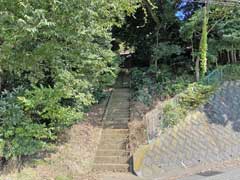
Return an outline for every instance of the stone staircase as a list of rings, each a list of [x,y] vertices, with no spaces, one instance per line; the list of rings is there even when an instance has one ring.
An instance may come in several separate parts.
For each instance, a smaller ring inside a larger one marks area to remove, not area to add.
[[[130,153],[128,149],[128,137],[129,133],[128,126],[128,122],[130,118],[130,89],[128,88],[128,84],[127,79],[123,73],[120,77],[115,86],[116,88],[113,90],[109,100],[103,120],[103,130],[102,135],[95,158],[94,165],[94,170],[99,171],[127,172],[130,170],[130,165],[129,161]]]

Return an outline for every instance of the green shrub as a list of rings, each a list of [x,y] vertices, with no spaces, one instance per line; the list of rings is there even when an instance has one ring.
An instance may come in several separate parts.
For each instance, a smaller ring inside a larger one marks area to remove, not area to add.
[[[63,89],[55,88],[47,87],[49,88],[41,87],[35,87],[31,90],[27,90],[23,96],[18,97],[18,98],[22,105],[24,109],[24,111],[30,118],[43,124],[46,124],[49,129],[53,132],[58,132],[64,128],[69,126],[71,125],[78,120],[80,120],[83,116],[83,112],[79,111],[75,108],[71,106],[64,106],[63,107],[62,102],[64,99],[71,98],[71,93],[69,97],[68,91],[64,91]]]
[[[17,97],[23,94],[23,89],[19,88],[11,92],[4,92],[1,97],[0,102],[0,118],[1,124],[0,131],[0,135],[2,151],[2,155],[7,159],[14,157],[18,157],[24,155],[31,155],[45,148],[46,144],[45,139],[51,139],[55,138],[48,129],[45,124],[40,123],[34,119],[33,119],[27,114],[23,110],[21,104],[19,104]]]
[[[133,96],[134,100],[136,100],[141,102],[147,105],[150,105],[153,99],[153,97],[162,97],[163,100],[163,98],[172,97],[179,93],[180,93],[185,90],[190,83],[193,82],[193,76],[191,75],[186,74],[177,76],[173,73],[171,72],[169,67],[168,66],[164,66],[162,70],[157,71],[151,67],[147,69],[145,68],[139,69],[141,68],[134,68],[132,71],[132,87],[134,91]]]
[[[135,96],[134,98],[136,101],[144,103],[144,104],[149,106],[150,105],[151,105],[152,100],[152,96],[149,92],[147,88],[145,89],[140,89],[135,92]]]
[[[136,68],[134,69],[133,69],[131,74],[132,79],[131,81],[132,85],[131,85],[134,91],[133,95],[133,99],[137,101],[141,102],[147,105],[150,105],[152,101],[153,94],[155,91],[156,86],[155,85],[154,81],[145,71],[145,69],[142,69]]]
[[[178,104],[176,104],[172,102],[171,102],[167,104],[166,104],[163,109],[163,118],[161,122],[160,121],[162,129],[163,128],[172,127],[180,122],[186,116],[187,110],[183,108]]]
[[[76,90],[76,86],[72,89],[65,84],[65,90],[61,88],[60,84],[56,82],[56,88],[39,86],[41,87],[34,87],[30,90],[25,90],[22,88],[18,88],[11,92],[6,91],[1,95],[0,102],[0,144],[2,156],[8,159],[14,157],[20,157],[26,155],[32,155],[48,147],[48,143],[56,139],[59,132],[61,132],[64,128],[68,127],[83,117],[83,113],[84,106],[88,106],[92,102],[90,97],[86,96],[87,93],[82,94],[78,91],[74,92],[73,90]],[[72,103],[66,103],[66,99],[74,102]],[[73,80],[72,85],[73,87],[75,83]],[[62,86],[65,82],[61,82]]]
[[[194,81],[193,80],[192,76],[188,75],[183,75],[178,77],[177,77],[174,79],[169,79],[163,82],[158,82],[158,94],[162,96],[163,97],[171,97],[175,96],[175,95],[180,93],[185,90],[190,83]]]
[[[162,128],[172,127],[177,124],[181,121],[184,120],[188,112],[195,109],[206,102],[212,94],[214,91],[215,87],[213,86],[208,86],[197,83],[193,83],[189,85],[185,91],[181,93],[176,97],[166,104],[163,109],[163,116],[160,123]]]
[[[212,94],[214,91],[214,86],[210,86],[204,85],[197,83],[192,83],[194,84],[190,84],[185,92],[179,95],[178,102],[183,108],[190,110],[194,109],[200,106],[200,105],[205,103]]]
[[[235,64],[231,65],[226,66],[226,67],[223,71],[224,75],[223,79],[224,77],[224,80],[239,80],[240,78],[240,65],[238,64]]]

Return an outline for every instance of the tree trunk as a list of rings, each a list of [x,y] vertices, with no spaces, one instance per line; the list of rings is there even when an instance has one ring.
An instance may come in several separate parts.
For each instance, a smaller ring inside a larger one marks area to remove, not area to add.
[[[143,0],[143,2],[150,14],[156,25],[155,29],[156,43],[157,47],[159,43],[159,32],[161,27],[161,23],[159,18],[157,14],[155,13],[153,9],[154,7],[153,2],[150,0]],[[158,64],[157,60],[154,61],[156,62],[153,62],[156,68],[157,68]]]
[[[228,50],[227,53],[227,59],[229,65],[231,62],[230,52]]]
[[[234,63],[237,63],[237,52],[238,51],[234,50],[234,55],[233,53],[234,59]]]
[[[195,71],[196,81],[199,81],[200,79],[200,60],[199,56],[198,56],[195,61]]]
[[[3,74],[1,68],[0,69],[0,95],[2,90],[2,85],[3,81],[2,78]]]

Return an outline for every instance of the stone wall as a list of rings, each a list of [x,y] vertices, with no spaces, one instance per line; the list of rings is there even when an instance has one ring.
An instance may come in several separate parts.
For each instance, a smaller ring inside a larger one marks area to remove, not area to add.
[[[160,117],[162,116],[163,112],[163,102],[159,101],[154,107],[151,111],[147,112],[143,118],[144,123],[147,131],[148,139],[150,141],[157,137],[160,132]]]
[[[191,112],[186,118],[173,128],[166,129],[166,131],[156,138],[154,138],[149,145],[146,145],[139,148],[134,156],[134,169],[136,174],[143,177],[152,179],[156,178],[161,179],[167,179],[174,176],[180,176],[187,172],[196,173],[199,171],[203,171],[211,167],[215,167],[221,164],[232,162],[236,160],[240,160],[240,81],[231,81],[229,82],[225,82],[210,99],[208,103],[195,111]],[[154,109],[145,115],[144,119],[149,133],[154,136],[154,132],[158,132],[157,125],[162,112],[162,104],[158,104]]]

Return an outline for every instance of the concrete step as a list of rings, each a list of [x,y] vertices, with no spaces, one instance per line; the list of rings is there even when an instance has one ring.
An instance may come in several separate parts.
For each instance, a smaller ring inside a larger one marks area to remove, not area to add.
[[[96,156],[129,156],[130,154],[130,152],[125,150],[98,150],[96,154]]]
[[[108,121],[104,121],[103,123],[104,127],[106,125],[128,125],[128,120],[126,119],[127,120],[122,121],[124,120],[118,120]]]
[[[113,96],[119,96],[117,97],[126,96],[130,96],[130,92],[128,91],[124,91],[126,90],[122,91],[113,91]]]
[[[112,125],[117,124],[115,125],[121,124],[128,125],[128,121],[129,123],[128,119],[115,119],[111,121],[107,120],[109,121],[105,121],[104,120],[103,125]],[[124,127],[123,129],[125,129]]]
[[[99,150],[126,150],[127,144],[127,142],[121,143],[106,142],[102,143],[100,143],[99,146]]]
[[[118,102],[125,103],[129,103],[129,98],[115,98],[113,96],[110,102],[111,103],[120,103]]]
[[[120,105],[125,105],[126,107],[130,105],[129,101],[110,101],[109,104],[110,109],[112,107],[116,108]]]
[[[109,134],[105,135],[107,134],[101,136],[103,137],[100,139],[105,139],[107,141],[112,140],[117,141],[123,139],[128,139],[128,134],[119,134],[107,135]]]
[[[104,123],[103,128],[119,129],[128,129],[128,127],[129,129],[128,124],[123,123],[125,124],[119,124],[121,123],[116,124],[112,123],[114,124],[105,124]]]
[[[116,139],[115,138],[111,139],[103,139],[103,137],[100,141],[100,144],[123,144],[127,142],[128,142],[128,138]]]
[[[129,108],[125,107],[117,109],[109,109],[107,112],[107,114],[111,114],[116,112],[117,113],[130,113],[130,112]]]
[[[105,125],[112,124],[128,124],[129,118],[117,118],[113,119],[112,117],[112,119],[108,118],[107,120],[103,121],[103,124],[107,124]]]
[[[105,171],[120,172],[128,172],[130,167],[129,164],[112,164],[108,163],[110,164],[102,163],[95,163],[93,169],[97,171]]]
[[[105,135],[114,135],[119,134],[117,135],[123,134],[128,135],[129,134],[129,130],[127,129],[104,129],[102,134]]]
[[[108,112],[130,112],[130,109],[126,107],[121,108],[113,107],[109,107],[108,110]]]
[[[130,107],[129,105],[119,104],[121,105],[115,105],[112,107],[119,109],[121,111],[129,111]],[[108,111],[107,112],[108,114]]]
[[[110,100],[125,100],[123,99],[129,100],[130,96],[129,93],[121,94],[123,93],[113,93],[112,99]]]
[[[130,92],[129,88],[118,88],[113,90],[115,91],[113,92]]]
[[[122,105],[118,106],[117,107],[115,106],[116,109],[112,110],[110,108],[107,112],[107,114],[117,112],[129,112],[129,109],[131,109],[127,106]],[[117,109],[119,110],[116,110]]]
[[[108,111],[108,114],[112,114],[113,116],[117,116],[117,117],[125,115],[123,116],[129,116],[130,114],[130,112],[129,111],[125,111],[125,109],[121,110],[120,109],[117,111]]]
[[[112,97],[111,102],[129,102],[130,97],[128,96],[124,96],[119,95],[120,97],[115,96],[117,97]]]
[[[127,156],[96,156],[95,159],[95,163],[100,163],[104,164],[102,163],[106,164],[104,163],[117,164],[124,164],[128,163],[128,161],[129,157]]]
[[[126,112],[125,113],[119,112],[114,111],[114,112],[109,111],[107,112],[107,116],[112,115],[112,117],[120,117],[124,116],[125,117],[130,115],[130,112],[124,110],[122,110]]]
[[[129,95],[130,91],[129,90],[117,89],[112,92],[115,94],[124,94]]]
[[[114,102],[118,103],[116,102],[122,102],[129,103],[130,97],[112,97],[111,102],[112,103],[116,103]]]
[[[117,128],[111,128],[114,129],[126,129],[127,126],[128,128],[128,121],[105,121],[103,124],[103,126],[104,128],[109,127],[119,127]],[[121,128],[122,127],[124,128]]]
[[[121,114],[114,116],[114,114],[108,114],[106,117],[107,121],[116,121],[114,120],[119,121],[128,121],[129,119],[130,113],[129,115],[123,114],[119,115]]]
[[[129,92],[113,92],[113,97],[116,98],[130,97],[130,96]]]
[[[113,107],[119,109],[125,109],[125,110],[130,108],[130,105],[128,103],[122,102],[113,102],[115,103],[111,103],[110,102],[109,107]]]

